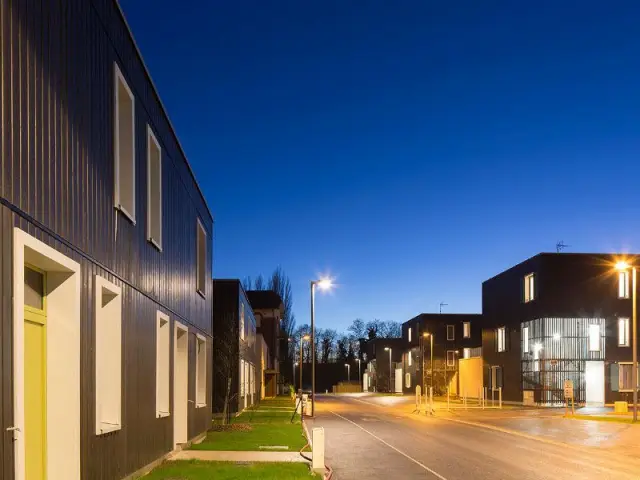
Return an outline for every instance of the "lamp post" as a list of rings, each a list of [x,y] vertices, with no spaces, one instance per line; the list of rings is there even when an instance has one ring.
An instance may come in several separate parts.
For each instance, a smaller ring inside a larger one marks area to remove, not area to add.
[[[626,261],[621,261],[616,264],[616,269],[620,272],[625,272],[631,268],[632,274],[632,377],[633,399],[633,423],[637,422],[638,385],[637,354],[637,340],[638,336],[637,331],[637,317],[636,286],[636,269],[635,265],[629,265]]]
[[[391,386],[392,380],[391,381],[392,372],[392,348],[390,347],[385,347],[384,349],[385,351],[389,351],[389,393],[393,393],[392,390]]]
[[[431,371],[430,380],[430,387],[433,388],[433,378],[434,374],[433,367],[433,347],[434,335],[428,332],[424,332],[422,336],[423,338],[423,351],[422,355],[423,361],[423,390],[425,389],[424,372],[424,339],[430,336],[430,367]],[[445,362],[446,365],[446,359]]]
[[[293,364],[293,379],[294,387],[294,391],[298,391],[295,388],[295,371],[296,365],[299,363],[294,361]]]
[[[360,384],[361,380],[361,360],[362,359],[358,358],[356,360],[358,363],[358,381]]]
[[[331,288],[332,282],[329,278],[310,281],[310,292],[311,326],[311,360],[312,364],[311,368],[312,372],[311,391],[311,416],[314,417],[315,405],[315,317],[314,306],[315,290],[316,284],[322,290],[327,290]]]
[[[287,348],[288,346],[287,352],[291,351],[292,355],[292,381],[295,391],[295,345],[293,348],[289,345],[295,340],[291,337],[288,337],[288,343]]]
[[[305,336],[301,336],[300,343],[300,366],[299,377],[300,375],[299,384],[299,388],[301,392],[303,387],[302,381],[303,363],[303,341],[307,341],[311,338],[310,337],[309,335],[303,335]]]
[[[346,368],[347,366],[348,378],[348,382],[350,382],[350,365],[347,363],[345,363]]]

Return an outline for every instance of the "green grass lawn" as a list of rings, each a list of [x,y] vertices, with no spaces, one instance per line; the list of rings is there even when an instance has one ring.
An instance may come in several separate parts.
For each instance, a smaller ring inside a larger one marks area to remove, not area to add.
[[[213,479],[220,480],[239,479],[258,480],[281,480],[318,479],[322,477],[312,474],[306,464],[298,463],[243,463],[221,462],[181,461],[165,463],[151,472],[148,476],[144,477],[145,480],[209,480]]]
[[[243,451],[259,451],[261,446],[287,446],[289,450],[280,450],[283,451],[299,451],[306,443],[300,423],[294,424],[283,423],[277,424],[265,424],[253,423],[251,426],[251,431],[210,431],[202,443],[191,445],[193,450]]]

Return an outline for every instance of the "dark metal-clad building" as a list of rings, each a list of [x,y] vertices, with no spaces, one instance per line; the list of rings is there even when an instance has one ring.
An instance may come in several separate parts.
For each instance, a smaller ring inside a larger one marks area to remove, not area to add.
[[[229,415],[234,414],[258,402],[264,379],[261,351],[262,336],[256,334],[256,320],[246,294],[239,280],[233,279],[226,280],[214,279],[213,285],[214,299],[213,383],[213,412],[217,414],[227,413]],[[227,409],[225,413],[225,401],[227,401]]]
[[[502,387],[504,400],[545,405],[561,404],[563,400],[563,385],[565,380],[572,380],[576,402],[597,405],[623,400],[630,401],[632,396],[631,375],[632,359],[631,318],[632,312],[631,271],[616,271],[615,265],[623,255],[603,254],[541,253],[499,274],[483,283],[483,311],[485,326],[483,332],[484,386],[494,389]],[[631,264],[638,260],[635,255],[625,255],[625,259]]]
[[[0,1],[0,343],[0,432],[0,479],[46,478],[50,480],[112,480],[130,475],[207,430],[211,420],[211,374],[212,296],[212,217],[116,0]]]

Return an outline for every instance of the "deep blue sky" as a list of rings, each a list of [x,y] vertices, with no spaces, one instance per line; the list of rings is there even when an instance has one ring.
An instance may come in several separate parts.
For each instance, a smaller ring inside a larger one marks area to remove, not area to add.
[[[481,309],[481,281],[563,240],[576,252],[638,251],[638,197],[631,184],[640,175],[640,2],[617,2],[615,12],[608,2],[481,2],[300,0],[183,2],[122,0],[123,9],[215,217],[214,276],[242,278],[282,266],[292,279],[298,324],[308,322],[308,280],[326,271],[338,277],[339,289],[317,300],[318,327],[345,328],[355,318],[404,321],[421,312],[437,311],[440,300],[448,303],[447,312],[475,312]]]

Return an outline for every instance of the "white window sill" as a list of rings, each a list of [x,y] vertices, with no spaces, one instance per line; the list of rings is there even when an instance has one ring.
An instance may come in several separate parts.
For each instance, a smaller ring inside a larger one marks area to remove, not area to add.
[[[115,208],[121,212],[131,221],[133,225],[137,225],[136,224],[135,216],[129,212],[128,211],[124,206],[120,205],[116,205]]]
[[[159,252],[162,252],[162,248],[160,242],[159,242],[154,239],[150,237],[148,240]]]
[[[202,408],[207,406],[207,404],[205,403],[200,403],[196,404],[196,406],[197,409]]]
[[[206,296],[204,292],[203,292],[199,289],[197,289],[197,293],[204,299],[206,299]]]
[[[618,347],[629,347],[632,345],[626,344],[618,344]]]
[[[103,424],[100,427],[100,432],[96,434],[99,435],[103,435],[114,432],[115,431],[121,430],[121,425]]]
[[[619,388],[618,393],[633,393],[633,389],[620,389]]]
[[[156,416],[158,417],[156,418],[165,418],[170,416],[170,412],[157,412]]]

